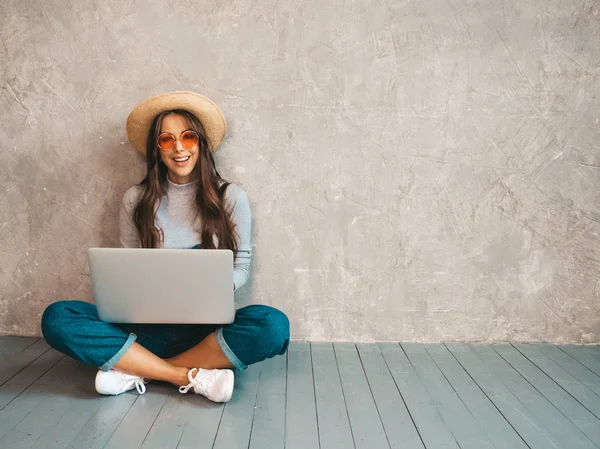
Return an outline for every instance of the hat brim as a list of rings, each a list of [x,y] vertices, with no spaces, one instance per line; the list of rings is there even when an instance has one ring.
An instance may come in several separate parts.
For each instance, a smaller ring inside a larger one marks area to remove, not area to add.
[[[215,152],[225,137],[227,126],[223,113],[219,107],[210,99],[194,92],[184,91],[173,91],[149,98],[135,107],[128,116],[127,123],[127,131],[128,137],[134,149],[142,155],[146,157],[146,149],[149,130],[154,119],[157,115],[165,111],[177,109],[185,110],[195,115],[201,122],[205,130],[211,152]]]

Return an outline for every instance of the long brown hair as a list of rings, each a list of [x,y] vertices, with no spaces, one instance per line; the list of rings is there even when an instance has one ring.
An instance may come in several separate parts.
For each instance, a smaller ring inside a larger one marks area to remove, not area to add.
[[[140,237],[142,248],[158,248],[164,240],[163,232],[155,225],[155,219],[162,197],[168,189],[168,169],[165,164],[160,162],[157,140],[161,130],[163,118],[169,114],[178,114],[186,118],[190,126],[199,136],[198,146],[199,150],[198,160],[195,169],[199,181],[195,196],[195,203],[201,224],[201,247],[208,249],[215,249],[213,235],[217,237],[219,249],[229,249],[236,253],[238,243],[234,234],[234,225],[231,218],[231,211],[226,208],[224,202],[225,191],[230,183],[224,180],[217,171],[214,160],[204,128],[198,118],[193,114],[184,110],[173,110],[163,112],[155,117],[149,131],[146,149],[147,175],[140,184],[144,189],[138,200],[134,213],[134,221]]]

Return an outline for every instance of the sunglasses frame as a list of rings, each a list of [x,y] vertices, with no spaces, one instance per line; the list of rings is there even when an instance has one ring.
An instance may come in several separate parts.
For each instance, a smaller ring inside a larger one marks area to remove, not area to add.
[[[160,150],[165,151],[170,151],[176,147],[176,143],[178,139],[184,149],[188,149],[192,148],[199,143],[200,137],[194,130],[190,129],[184,131],[180,134],[179,138],[175,137],[172,133],[166,132],[161,133],[157,138],[157,145]],[[174,144],[172,148],[168,149],[163,149],[160,145],[160,138],[164,135],[170,135],[173,139]],[[196,143],[188,148],[181,139],[183,135],[190,132],[196,136]]]

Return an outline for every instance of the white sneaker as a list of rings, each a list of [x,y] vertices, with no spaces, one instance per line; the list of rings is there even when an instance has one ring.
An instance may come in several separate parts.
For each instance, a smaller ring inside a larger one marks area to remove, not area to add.
[[[144,394],[146,390],[144,379],[140,377],[131,375],[115,370],[111,370],[107,372],[99,371],[98,372],[95,379],[95,387],[97,392],[104,395],[117,395],[136,388],[139,394]]]
[[[188,371],[188,378],[190,382],[187,386],[183,386],[178,389],[182,393],[187,393],[192,387],[195,393],[202,395],[214,402],[226,402],[230,400],[232,396],[234,384],[234,372],[228,369],[215,369],[209,370],[198,368],[194,368]],[[194,370],[198,370],[195,376],[193,374]]]

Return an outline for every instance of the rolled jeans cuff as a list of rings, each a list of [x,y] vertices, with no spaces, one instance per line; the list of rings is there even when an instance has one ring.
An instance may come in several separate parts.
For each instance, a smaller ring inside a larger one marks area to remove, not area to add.
[[[98,368],[103,371],[107,371],[111,370],[114,366],[132,345],[136,341],[137,337],[134,333],[130,333],[126,341],[116,354],[112,357],[105,363]]]
[[[247,367],[244,363],[240,361],[236,355],[233,352],[225,340],[223,334],[223,328],[218,328],[215,332],[216,339],[223,352],[230,362],[236,369],[240,371],[244,371]]]

